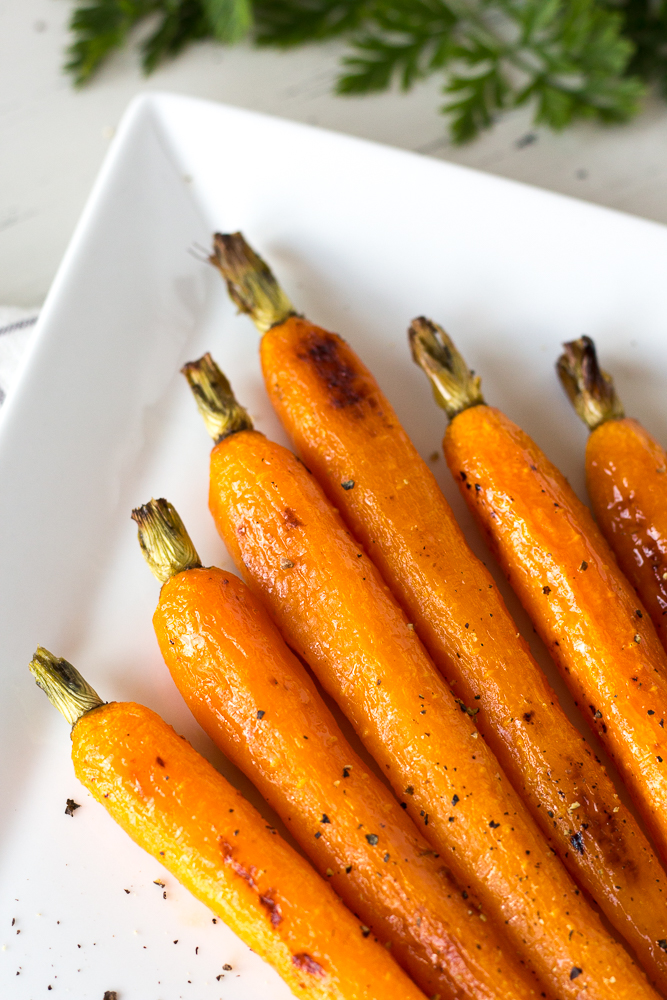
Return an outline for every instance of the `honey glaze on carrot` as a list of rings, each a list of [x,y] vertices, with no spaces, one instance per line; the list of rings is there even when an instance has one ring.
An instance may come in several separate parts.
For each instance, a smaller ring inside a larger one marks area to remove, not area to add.
[[[175,509],[166,500],[153,500],[132,513],[139,526],[139,541],[155,575],[164,582],[153,621],[160,648],[175,682],[199,723],[222,751],[252,780],[320,871],[363,923],[364,931],[391,946],[393,955],[429,997],[438,994],[445,1000],[528,1000],[537,994],[536,982],[511,955],[503,955],[501,935],[479,917],[479,904],[468,887],[459,886],[385,786],[351,748],[303,666],[289,650],[262,605],[237,577],[214,567],[203,569]],[[382,831],[383,849],[358,833],[360,829]]]
[[[447,462],[473,515],[486,534],[488,542],[561,671],[582,712],[616,764],[664,859],[667,855],[667,746],[663,723],[667,715],[667,659],[650,620],[618,566],[586,507],[579,501],[563,476],[525,433],[497,409],[480,403],[459,411],[453,406],[443,445]],[[426,372],[437,385],[440,373],[434,369]],[[447,337],[449,353],[455,349]]]
[[[419,635],[460,700],[461,708],[471,714],[509,777],[572,875],[588,890],[621,935],[632,945],[652,981],[667,991],[667,954],[658,943],[665,936],[665,872],[630,810],[621,803],[602,765],[566,716],[510,616],[490,573],[471,551],[435,479],[408,438],[392,408],[370,372],[341,338],[295,315],[265,332],[261,344],[262,365],[269,397],[300,454],[360,540],[407,611]],[[471,377],[464,401],[472,404],[482,398],[478,379]]]
[[[600,369],[593,341],[587,336],[565,344],[557,365],[558,375],[577,413],[591,431],[586,448],[586,479],[593,510],[599,527],[615,554],[622,570],[637,591],[644,606],[649,613],[663,646],[667,649],[667,452],[637,420],[626,417],[610,376]]]
[[[591,433],[586,447],[586,477],[588,490],[598,525],[613,549],[624,573],[635,587],[645,608],[649,613],[663,646],[667,646],[667,452],[635,419],[625,418],[603,424]]]
[[[468,881],[484,903],[484,912],[507,924],[514,947],[529,939],[538,972],[551,988],[566,996],[563,981],[575,965],[586,970],[590,996],[616,966],[617,994],[635,997],[650,989],[619,948],[612,944],[539,834],[473,726],[426,659],[416,637],[393,604],[380,577],[325,502],[301,463],[261,436],[243,432],[224,441],[213,451],[210,503],[218,527],[232,555],[252,587],[260,593],[289,643],[307,660],[330,695],[335,698],[407,806],[407,810],[460,881]],[[568,926],[578,938],[576,953],[588,956],[564,968],[572,949]],[[284,510],[292,511],[302,524],[298,529],[288,524]],[[557,914],[560,942],[553,924]]]
[[[547,990],[561,998],[580,998],[583,986],[589,998],[655,997],[641,972],[606,931],[545,842],[470,720],[439,676],[372,563],[365,556],[302,463],[285,449],[248,429],[222,438],[212,451],[209,503],[218,529],[251,588],[259,594],[290,645],[308,662],[329,694],[337,700],[423,833],[461,882],[469,881],[484,904],[483,916],[496,920],[524,961],[533,963]],[[360,831],[358,835],[382,849],[383,831]]]
[[[482,922],[471,890],[462,891],[390,793],[351,748],[300,663],[287,648],[263,608],[239,579],[216,568],[179,573],[164,586],[154,622],[163,655],[177,684],[198,721],[228,757],[247,774],[277,812],[318,869],[373,935],[392,944],[392,954],[429,996],[439,992],[442,998],[527,998],[538,994],[535,982],[512,957],[503,955],[501,940],[489,923]],[[360,824],[363,831],[376,831],[383,836],[381,846],[359,835]]]
[[[298,453],[380,571],[465,711],[473,718],[550,843],[575,879],[589,892],[616,929],[632,946],[652,981],[667,993],[667,954],[658,943],[664,938],[665,874],[651,846],[629,809],[620,802],[613,784],[590,747],[563,712],[557,698],[516,627],[489,572],[470,549],[432,473],[418,453],[371,372],[341,337],[296,314],[271,272],[239,234],[216,237],[212,261],[231,284],[231,296],[262,332],[260,354],[266,389],[273,406]],[[453,368],[449,388],[455,390],[458,409],[482,402],[480,381],[454,353],[448,355]]]
[[[133,703],[102,704],[98,697],[95,707],[66,717],[73,722],[72,755],[76,776],[128,834],[237,933],[242,940],[274,967],[296,995],[314,1000],[391,1000],[398,996],[417,1000],[424,995],[407,979],[384,948],[363,936],[358,922],[327,885],[293,849],[288,846],[245,799],[181,737],[151,710]],[[71,703],[72,686],[82,679],[72,666],[39,649],[30,667],[56,707]]]

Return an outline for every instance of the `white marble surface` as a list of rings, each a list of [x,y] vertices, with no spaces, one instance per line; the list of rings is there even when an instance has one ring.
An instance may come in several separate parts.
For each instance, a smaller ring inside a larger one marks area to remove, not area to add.
[[[240,46],[229,50],[207,43],[194,46],[146,80],[140,73],[136,52],[127,50],[114,57],[90,85],[77,92],[61,70],[72,3],[67,0],[0,0],[0,302],[32,306],[43,299],[121,114],[135,92],[158,89],[199,96],[307,122],[446,159],[569,194],[667,223],[667,105],[650,100],[644,113],[629,126],[610,128],[582,125],[558,135],[531,128],[527,110],[510,114],[480,140],[463,148],[451,147],[437,109],[441,101],[438,80],[428,81],[408,95],[394,93],[365,98],[337,98],[330,93],[341,45],[312,46],[286,54]]]

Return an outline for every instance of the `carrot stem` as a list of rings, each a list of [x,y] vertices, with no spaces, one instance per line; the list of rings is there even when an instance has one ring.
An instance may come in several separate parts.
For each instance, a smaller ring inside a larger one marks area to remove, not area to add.
[[[164,499],[152,499],[146,504],[133,510],[131,516],[138,526],[138,537],[140,546],[148,564],[155,577],[163,583],[178,573],[190,569],[202,567],[201,561],[180,517],[171,503]]]
[[[57,657],[42,646],[38,646],[29,667],[39,687],[44,691],[51,702],[72,726],[85,714],[99,707],[105,703],[71,663],[64,659]]]
[[[612,377],[599,367],[594,343],[587,335],[580,338],[563,344],[564,352],[557,361],[556,368],[558,376],[577,413],[591,431],[606,421],[625,417],[624,408],[616,393]]]
[[[485,403],[481,388],[481,379],[471,371],[452,341],[443,329],[432,321],[424,317],[417,317],[412,323],[409,329],[409,340],[414,361],[427,375],[437,404],[445,411],[450,420],[467,408]]]
[[[181,369],[192,390],[200,413],[211,437],[217,443],[232,434],[242,430],[253,430],[253,424],[249,414],[237,401],[227,379],[212,359],[209,352],[196,361],[188,363]]]
[[[213,248],[209,261],[219,269],[226,283],[230,296],[241,312],[249,314],[261,334],[265,332],[274,325],[284,322],[288,317],[296,314],[293,305],[278,283],[268,265],[247,243],[241,233],[231,234],[215,233]]]

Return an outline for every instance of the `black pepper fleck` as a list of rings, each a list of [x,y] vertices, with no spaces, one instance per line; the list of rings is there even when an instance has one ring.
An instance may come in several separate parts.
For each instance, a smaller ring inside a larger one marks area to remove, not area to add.
[[[584,847],[582,838],[581,833],[577,832],[571,836],[570,841],[573,847],[579,854],[584,855]]]

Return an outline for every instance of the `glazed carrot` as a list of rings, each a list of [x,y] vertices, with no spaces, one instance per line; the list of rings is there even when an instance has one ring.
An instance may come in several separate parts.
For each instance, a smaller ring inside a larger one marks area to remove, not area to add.
[[[444,441],[446,459],[472,512],[484,530],[498,560],[554,658],[583,713],[617,765],[664,858],[667,854],[667,746],[663,719],[667,718],[667,659],[653,627],[586,508],[574,494],[566,480],[528,436],[499,411],[483,403],[461,410],[455,394],[459,378],[452,380],[450,360],[456,349],[445,333],[427,320],[418,320],[411,327],[419,362],[437,387],[441,400],[448,405],[451,419]]]
[[[310,473],[290,452],[248,428],[226,435],[227,425],[234,422],[234,401],[228,385],[208,358],[185,367],[208,427],[218,443],[212,451],[209,504],[219,532],[251,588],[260,595],[289,645],[307,661],[327,691],[339,704],[413,818],[460,883],[469,883],[483,903],[483,916],[497,921],[522,959],[533,964],[542,982],[562,1000],[575,997],[634,998],[655,994],[621,947],[613,941],[542,837],[473,724],[440,677],[376,569],[352,537]],[[376,839],[381,852],[384,848],[383,830],[361,830],[357,835]]]
[[[223,777],[151,709],[132,703],[103,703],[73,666],[39,647],[30,667],[39,685],[72,725],[72,756],[76,776],[128,834],[235,931],[241,939],[274,967],[298,997],[321,1000],[394,1000],[398,996],[416,1000],[423,995],[406,977],[383,947],[362,935],[357,921],[330,888]]]
[[[375,777],[350,746],[302,665],[287,647],[262,605],[236,576],[215,568],[198,568],[193,546],[174,508],[162,499],[135,510],[141,544],[153,573],[164,583],[153,621],[162,653],[176,684],[196,718],[218,747],[249,777],[280,816],[313,863],[363,923],[363,933],[377,935],[428,996],[439,995],[442,1000],[527,1000],[540,994],[536,983],[513,957],[503,956],[501,938],[488,922],[483,922],[470,892],[457,885],[384,784]],[[382,831],[382,846],[370,842],[360,831]]]
[[[588,336],[563,345],[565,350],[557,365],[558,374],[578,414],[591,430],[586,449],[586,480],[594,514],[601,531],[614,552],[623,571],[637,591],[652,620],[663,646],[667,649],[667,453],[637,420],[626,418],[610,377],[599,368],[593,342]]]
[[[408,437],[373,376],[343,339],[298,316],[266,266],[238,234],[215,237],[213,260],[229,283],[235,303],[255,320],[262,332],[261,355],[265,384],[272,403],[299,454],[369,554],[409,616],[431,656],[476,723],[545,834],[570,871],[599,904],[612,924],[629,941],[652,980],[667,992],[667,954],[657,942],[665,936],[665,873],[631,812],[619,800],[611,779],[566,715],[516,627],[489,572],[470,549],[438,484]],[[578,800],[580,807],[572,812],[567,807]]]

